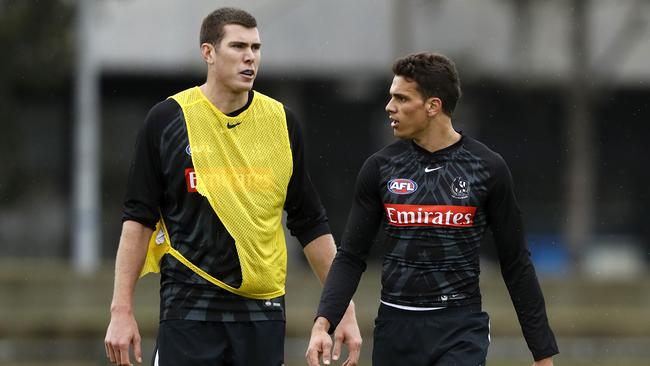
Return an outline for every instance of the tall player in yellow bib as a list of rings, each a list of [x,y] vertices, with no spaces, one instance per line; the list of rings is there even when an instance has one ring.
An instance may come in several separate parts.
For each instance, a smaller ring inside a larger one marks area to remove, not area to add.
[[[204,19],[200,36],[201,54],[208,67],[206,84],[177,93],[151,109],[138,136],[124,204],[122,233],[116,259],[115,281],[110,322],[105,339],[106,353],[112,363],[129,365],[131,346],[137,362],[142,362],[139,330],[133,312],[132,299],[137,278],[149,272],[161,272],[161,315],[153,365],[282,365],[285,324],[284,302],[286,267],[286,245],[281,219],[283,210],[287,211],[287,227],[303,246],[303,251],[317,276],[323,283],[336,251],[325,212],[307,173],[300,127],[294,116],[283,104],[252,89],[259,65],[261,43],[255,18],[244,10],[221,7]],[[344,320],[338,328],[340,341],[335,347],[335,354],[341,354],[341,343],[347,344],[350,353],[344,364],[355,365],[359,357],[361,339],[351,302]]]

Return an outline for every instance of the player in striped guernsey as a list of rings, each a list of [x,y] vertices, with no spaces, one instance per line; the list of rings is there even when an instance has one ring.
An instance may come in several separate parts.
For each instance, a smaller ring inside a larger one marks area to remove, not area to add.
[[[306,356],[311,366],[330,360],[331,333],[337,326],[366,266],[365,261],[378,227],[384,221],[386,248],[383,262],[381,300],[374,332],[373,365],[449,365],[476,366],[485,364],[489,339],[489,316],[482,310],[479,286],[479,246],[485,230],[490,227],[493,232],[503,276],[536,366],[550,366],[558,349],[547,319],[544,301],[524,237],[521,218],[514,194],[511,175],[502,157],[471,137],[453,129],[451,118],[460,95],[460,82],[454,63],[441,54],[421,53],[399,58],[393,66],[394,77],[390,90],[391,99],[386,107],[394,135],[401,139],[367,158],[358,175],[353,203],[341,244],[324,287]]]

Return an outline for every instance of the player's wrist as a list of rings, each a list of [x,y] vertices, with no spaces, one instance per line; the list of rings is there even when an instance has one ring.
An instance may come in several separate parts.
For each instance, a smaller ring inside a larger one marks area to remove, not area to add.
[[[352,311],[353,313],[355,310],[355,305],[353,300],[350,300],[350,302],[348,306],[348,310]]]
[[[132,306],[128,304],[114,303],[112,305],[111,303],[110,311],[112,315],[129,315],[133,313],[133,311]]]
[[[327,332],[329,332],[328,331],[330,327],[330,322],[324,317],[320,316],[318,317],[317,317],[314,323],[314,330],[321,330]]]
[[[351,301],[344,314],[342,320],[348,319],[352,318],[352,319],[356,318],[355,306],[353,302]]]

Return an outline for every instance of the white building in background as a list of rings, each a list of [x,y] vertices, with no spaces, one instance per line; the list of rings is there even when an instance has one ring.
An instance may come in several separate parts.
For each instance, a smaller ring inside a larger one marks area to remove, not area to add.
[[[464,66],[463,74],[503,77],[520,72],[534,79],[550,81],[566,78],[569,69],[572,10],[569,0],[536,1],[532,0],[339,0],[320,1],[284,0],[209,1],[205,0],[180,1],[175,0],[100,0],[97,9],[94,34],[97,55],[103,69],[112,71],[203,72],[198,46],[198,33],[202,18],[215,8],[222,6],[238,6],[250,11],[258,19],[263,45],[263,74],[287,73],[350,74],[385,73],[395,57],[409,52],[433,50],[450,55]],[[588,20],[590,24],[586,39],[596,78],[605,83],[636,83],[650,80],[650,25],[650,2],[643,0],[589,0]],[[531,4],[529,8],[519,11],[525,3]]]

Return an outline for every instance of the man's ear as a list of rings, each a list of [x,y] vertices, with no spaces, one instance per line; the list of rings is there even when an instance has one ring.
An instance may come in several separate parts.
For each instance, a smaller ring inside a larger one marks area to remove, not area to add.
[[[214,62],[214,53],[216,52],[215,48],[212,44],[208,43],[202,43],[200,47],[202,57],[207,64],[213,64]]]
[[[426,100],[426,106],[427,116],[432,117],[436,115],[442,111],[442,102],[440,98],[435,97],[431,97]]]

